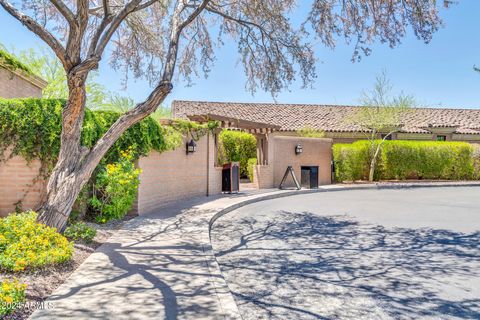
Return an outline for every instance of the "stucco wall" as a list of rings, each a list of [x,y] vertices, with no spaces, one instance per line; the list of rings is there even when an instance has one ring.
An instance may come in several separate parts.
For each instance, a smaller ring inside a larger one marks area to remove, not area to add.
[[[152,152],[149,156],[140,158],[138,161],[139,166],[142,170],[138,192],[136,212],[141,215],[153,212],[173,202],[184,199],[197,196],[204,196],[208,194],[217,194],[221,192],[221,168],[214,168],[214,155],[213,138],[204,136],[197,143],[197,151],[192,154],[186,154],[186,149],[185,144],[181,147],[174,150],[161,153]],[[210,144],[209,149],[211,154],[207,155],[207,144],[208,140]],[[207,180],[209,189],[207,191]]]
[[[274,186],[278,187],[288,166],[291,165],[299,182],[301,178],[301,166],[319,166],[319,185],[331,184],[332,140],[327,138],[314,138],[292,137],[286,137],[276,136],[273,141],[274,147],[273,178]],[[295,155],[295,146],[300,143],[303,148],[303,154]],[[294,186],[293,178],[289,177],[285,186],[290,187]]]
[[[0,65],[0,97],[9,99],[12,98],[24,98],[29,97],[40,98],[42,95],[42,88],[33,84],[22,77],[13,72],[3,68]]]
[[[21,207],[24,209],[36,209],[40,203],[45,191],[45,181],[39,178],[40,161],[36,160],[32,161],[29,165],[21,156],[16,156],[5,162],[0,162],[0,216],[5,216],[15,210],[15,204],[21,201]]]

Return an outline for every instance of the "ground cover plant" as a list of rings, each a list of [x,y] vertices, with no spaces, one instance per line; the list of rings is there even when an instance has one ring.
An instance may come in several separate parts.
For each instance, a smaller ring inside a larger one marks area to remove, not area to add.
[[[84,222],[75,222],[67,227],[64,233],[64,236],[71,240],[76,241],[83,241],[87,243],[91,243],[95,237],[97,233],[96,229],[88,225]]]
[[[17,272],[65,262],[71,259],[73,251],[73,243],[70,242],[54,228],[46,226],[36,222],[37,213],[32,211],[28,212],[11,214],[5,218],[0,219],[0,269],[6,271]]]
[[[4,316],[11,313],[16,307],[16,306],[25,301],[25,292],[27,285],[19,282],[17,279],[6,279],[0,282],[0,317]]]

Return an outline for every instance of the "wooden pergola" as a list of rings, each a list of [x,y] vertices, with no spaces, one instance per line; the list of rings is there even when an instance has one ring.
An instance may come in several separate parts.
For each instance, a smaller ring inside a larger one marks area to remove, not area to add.
[[[257,142],[257,164],[262,165],[268,165],[268,135],[280,129],[280,126],[271,124],[251,121],[213,114],[200,115],[188,116],[189,119],[196,122],[202,123],[210,121],[216,121],[220,122],[220,128],[225,129],[232,129],[239,130],[253,134],[256,138]]]

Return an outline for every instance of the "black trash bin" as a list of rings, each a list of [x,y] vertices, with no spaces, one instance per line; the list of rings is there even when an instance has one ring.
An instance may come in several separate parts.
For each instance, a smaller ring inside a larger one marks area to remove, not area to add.
[[[301,185],[302,187],[311,189],[318,188],[319,183],[318,182],[319,167],[317,166],[301,166]]]
[[[237,162],[232,162],[223,165],[222,174],[222,192],[226,192],[231,193],[240,191],[239,190],[239,183],[240,179],[239,174],[239,163]]]

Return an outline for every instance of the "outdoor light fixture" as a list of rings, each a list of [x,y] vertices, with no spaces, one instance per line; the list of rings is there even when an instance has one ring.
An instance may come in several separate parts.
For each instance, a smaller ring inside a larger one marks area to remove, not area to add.
[[[186,153],[188,154],[196,152],[196,148],[197,148],[196,142],[192,139],[191,138],[190,142],[187,143],[186,148]]]
[[[303,153],[303,148],[301,144],[297,144],[295,147],[295,154],[298,155],[302,153]]]

